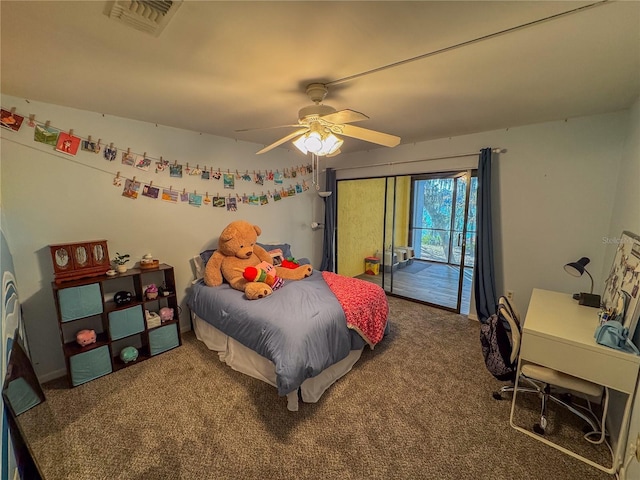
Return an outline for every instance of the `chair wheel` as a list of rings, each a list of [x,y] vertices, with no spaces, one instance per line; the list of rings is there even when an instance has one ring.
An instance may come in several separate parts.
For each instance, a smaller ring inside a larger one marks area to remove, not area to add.
[[[493,398],[497,400],[502,400],[503,398],[501,394],[502,393],[495,391],[497,392],[493,392]]]
[[[545,434],[545,430],[543,429],[541,425],[536,423],[533,427],[534,432],[540,435],[544,435]]]

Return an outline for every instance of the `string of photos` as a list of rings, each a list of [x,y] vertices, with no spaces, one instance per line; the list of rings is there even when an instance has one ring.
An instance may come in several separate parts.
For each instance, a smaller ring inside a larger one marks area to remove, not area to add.
[[[308,181],[303,177],[314,173],[312,164],[303,165],[274,170],[232,171],[205,165],[171,162],[161,157],[152,157],[145,152],[141,154],[132,152],[130,148],[122,149],[111,143],[103,143],[101,138],[94,140],[91,135],[85,138],[74,134],[73,129],[66,131],[51,125],[49,120],[43,123],[35,120],[35,115],[30,113],[25,123],[25,117],[16,113],[15,108],[8,109],[0,108],[0,124],[3,128],[16,132],[25,124],[34,129],[33,141],[53,146],[55,151],[71,156],[76,156],[79,151],[101,156],[105,161],[113,162],[120,158],[123,166],[140,171],[151,172],[172,179],[179,179],[187,176],[198,177],[204,181],[222,181],[222,187],[226,194],[208,194],[215,189],[209,187],[204,182],[202,192],[174,189],[173,185],[168,186],[156,185],[153,180],[144,184],[136,179],[136,175],[127,176],[118,171],[112,182],[114,186],[122,188],[122,196],[134,200],[141,196],[173,203],[183,203],[198,207],[203,206],[211,206],[236,211],[239,204],[254,205],[263,205],[299,194],[309,189]],[[273,190],[239,194],[227,190],[235,190],[240,182],[249,183],[261,187],[267,182],[273,182]],[[112,171],[97,169],[112,175]]]

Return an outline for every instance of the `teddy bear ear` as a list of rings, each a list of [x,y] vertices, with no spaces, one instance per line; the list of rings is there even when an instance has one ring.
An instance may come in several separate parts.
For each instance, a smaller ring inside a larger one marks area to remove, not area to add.
[[[222,233],[220,236],[220,241],[225,242],[229,241],[230,240],[235,236],[236,232],[237,231],[233,228],[226,228]]]
[[[253,225],[253,227],[256,232],[256,233],[258,236],[261,235],[261,230],[259,226],[255,225]]]

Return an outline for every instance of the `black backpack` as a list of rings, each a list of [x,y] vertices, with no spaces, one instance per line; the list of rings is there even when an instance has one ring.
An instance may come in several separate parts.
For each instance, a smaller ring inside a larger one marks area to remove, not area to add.
[[[491,374],[497,379],[501,381],[514,381],[517,368],[517,358],[511,363],[512,343],[512,338],[505,324],[509,325],[506,319],[504,319],[502,313],[506,310],[505,314],[509,314],[517,322],[517,318],[509,308],[510,304],[507,301],[507,306],[503,305],[499,305],[497,314],[491,315],[486,322],[481,325],[480,332],[481,345],[486,367]]]

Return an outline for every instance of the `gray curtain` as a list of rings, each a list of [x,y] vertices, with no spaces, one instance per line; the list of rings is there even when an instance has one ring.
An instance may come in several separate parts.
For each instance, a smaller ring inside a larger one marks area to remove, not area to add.
[[[334,272],[334,258],[335,256],[334,247],[336,219],[336,174],[334,169],[330,168],[326,168],[325,186],[325,190],[333,193],[329,196],[324,198],[325,204],[324,231],[322,259],[320,270]]]
[[[477,222],[476,261],[474,277],[474,290],[477,314],[480,322],[484,323],[492,314],[496,313],[497,298],[496,294],[494,264],[492,229],[491,202],[491,166],[492,148],[483,148],[480,153],[478,169],[477,214]]]

